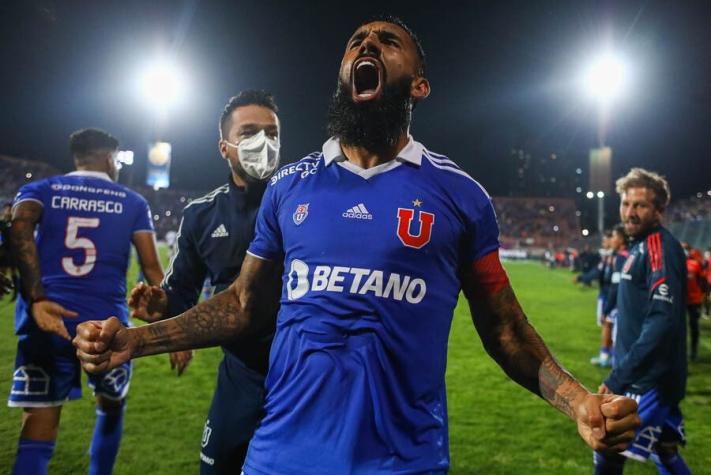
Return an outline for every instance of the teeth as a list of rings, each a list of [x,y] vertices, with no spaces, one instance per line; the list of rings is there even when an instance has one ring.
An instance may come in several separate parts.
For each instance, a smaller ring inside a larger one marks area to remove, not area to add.
[[[356,68],[357,69],[359,69],[366,64],[371,66],[376,67],[375,63],[369,60],[364,60],[358,64]]]

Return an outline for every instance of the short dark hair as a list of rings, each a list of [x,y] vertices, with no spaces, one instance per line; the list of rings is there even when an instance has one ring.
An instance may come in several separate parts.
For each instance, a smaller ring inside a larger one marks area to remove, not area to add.
[[[617,234],[621,236],[626,240],[627,236],[624,225],[620,223],[613,226],[612,231],[612,235]]]
[[[114,137],[108,133],[100,129],[94,128],[87,128],[78,130],[72,133],[69,138],[69,148],[72,155],[77,161],[84,161],[92,156],[96,152],[102,150],[117,150],[120,142]]]
[[[616,190],[619,195],[631,188],[646,188],[652,190],[654,194],[653,204],[659,211],[663,212],[669,203],[671,196],[669,185],[665,178],[654,172],[646,170],[642,168],[633,168],[623,177],[619,178],[616,182]]]
[[[421,43],[418,37],[410,27],[401,19],[393,15],[381,13],[371,16],[359,25],[358,28],[365,25],[376,22],[382,22],[394,24],[405,30],[412,40],[416,48],[419,61],[418,74],[424,77],[426,66],[426,56]]]
[[[278,108],[272,94],[263,90],[246,90],[230,98],[227,104],[226,104],[220,117],[219,124],[220,137],[223,138],[228,135],[227,125],[231,119],[232,112],[237,108],[249,105],[256,105],[264,107],[278,114]]]

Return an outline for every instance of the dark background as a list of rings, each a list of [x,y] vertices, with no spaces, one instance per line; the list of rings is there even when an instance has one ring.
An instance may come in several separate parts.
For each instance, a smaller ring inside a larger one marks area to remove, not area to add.
[[[29,0],[0,3],[0,154],[46,161],[66,171],[70,166],[66,143],[69,132],[82,127],[99,126],[111,132],[138,155],[132,173],[137,181],[144,173],[147,141],[159,138],[173,143],[172,186],[185,189],[209,189],[225,181],[227,169],[217,153],[217,119],[228,98],[245,87],[272,90],[281,108],[283,162],[293,161],[319,148],[325,139],[325,115],[346,40],[362,20],[383,10],[403,18],[419,34],[427,54],[432,94],[415,112],[412,134],[430,149],[450,156],[495,195],[510,194],[512,148],[544,158],[555,152],[562,170],[587,169],[587,150],[598,142],[595,109],[581,97],[574,80],[584,61],[608,38],[634,63],[635,76],[631,91],[615,105],[606,141],[613,149],[614,177],[636,165],[659,171],[670,179],[673,196],[685,197],[711,188],[711,11],[708,3],[649,1],[614,2],[550,1],[471,2],[203,1],[69,1]],[[173,54],[186,71],[191,85],[188,100],[161,125],[135,95],[135,79],[142,61],[158,53]],[[574,196],[571,185],[552,194]]]

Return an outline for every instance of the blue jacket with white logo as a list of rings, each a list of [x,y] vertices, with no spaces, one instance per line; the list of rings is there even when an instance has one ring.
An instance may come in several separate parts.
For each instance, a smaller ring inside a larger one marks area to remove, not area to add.
[[[231,178],[228,183],[193,201],[184,208],[176,242],[177,250],[170,263],[162,285],[168,296],[169,308],[167,316],[171,317],[184,312],[197,304],[205,277],[209,278],[217,293],[227,288],[239,274],[248,247],[253,237],[256,218],[264,188],[256,184],[246,189],[237,187]],[[238,357],[249,367],[263,374],[267,371],[272,329],[266,335],[244,338],[222,348]]]
[[[642,394],[653,388],[657,389],[662,400],[669,404],[676,404],[684,397],[687,373],[686,352],[686,322],[685,318],[686,276],[685,257],[679,242],[662,226],[633,242],[627,259],[622,270],[617,297],[617,340],[615,346],[615,364],[605,383],[613,392],[620,394],[627,392]]]

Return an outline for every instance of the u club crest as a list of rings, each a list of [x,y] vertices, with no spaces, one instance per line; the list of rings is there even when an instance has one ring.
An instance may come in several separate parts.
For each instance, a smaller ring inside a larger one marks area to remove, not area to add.
[[[398,208],[397,216],[398,220],[397,234],[399,239],[406,247],[410,247],[416,249],[420,249],[430,242],[432,229],[435,219],[435,214],[423,211],[419,211],[419,226],[415,226],[415,228],[419,227],[419,231],[416,235],[411,233],[411,225],[415,215],[415,210],[406,208]]]
[[[304,204],[299,204],[296,209],[292,217],[293,221],[296,225],[301,225],[308,215],[308,211],[309,203]]]

